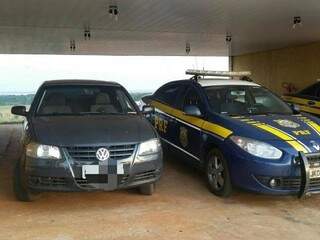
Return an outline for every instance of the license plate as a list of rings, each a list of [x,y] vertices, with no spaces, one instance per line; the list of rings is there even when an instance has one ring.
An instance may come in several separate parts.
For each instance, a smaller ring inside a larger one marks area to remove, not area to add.
[[[310,179],[319,178],[320,178],[320,167],[316,167],[318,168],[310,168]]]
[[[104,174],[89,174],[87,175],[86,176],[87,182],[90,183],[106,183],[104,184],[108,183],[108,175]]]
[[[99,165],[83,165],[82,168],[82,178],[85,179],[86,179],[86,175],[95,175],[99,174]]]

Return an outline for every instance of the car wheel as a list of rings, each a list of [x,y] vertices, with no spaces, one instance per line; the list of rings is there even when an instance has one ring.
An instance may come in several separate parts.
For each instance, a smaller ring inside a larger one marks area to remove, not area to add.
[[[16,198],[20,201],[29,202],[33,201],[39,198],[40,197],[40,193],[28,189],[26,179],[24,172],[24,162],[23,158],[17,162],[14,171],[13,187]]]
[[[225,197],[229,197],[232,193],[232,186],[229,172],[227,162],[220,150],[216,149],[214,149],[209,152],[207,156],[206,167],[206,176],[209,189],[211,192],[218,196]]]
[[[141,194],[146,195],[152,195],[154,193],[155,185],[153,182],[152,184],[148,184],[140,186],[139,189]]]

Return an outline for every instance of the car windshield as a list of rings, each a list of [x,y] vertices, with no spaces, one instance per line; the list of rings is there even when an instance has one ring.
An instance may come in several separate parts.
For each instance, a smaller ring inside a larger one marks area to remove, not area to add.
[[[210,105],[213,111],[223,114],[230,115],[254,115],[277,114],[293,114],[293,112],[289,106],[278,97],[265,88],[256,86],[212,86],[204,88],[206,92]]]
[[[43,116],[54,115],[77,115],[98,114],[102,115],[115,114],[135,114],[137,113],[132,103],[126,93],[121,87],[115,86],[87,86],[49,86],[44,90],[39,104],[37,110],[37,115]]]

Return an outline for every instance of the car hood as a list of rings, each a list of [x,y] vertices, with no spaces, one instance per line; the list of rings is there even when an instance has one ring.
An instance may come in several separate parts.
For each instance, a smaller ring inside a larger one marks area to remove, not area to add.
[[[43,144],[59,146],[92,145],[114,144],[121,143],[132,143],[145,141],[157,136],[149,123],[144,117],[137,115],[114,115],[102,116],[92,115],[90,116],[61,116],[37,117],[32,119],[32,125],[36,141]]]
[[[306,153],[315,152],[320,152],[320,124],[318,119],[312,116],[306,114],[292,115],[283,115],[279,114],[277,115],[251,116],[228,117],[224,116],[223,117],[226,127],[231,130],[233,135],[245,137],[269,143],[280,148],[286,148],[289,152],[289,149],[295,149],[295,151],[302,151]]]
[[[273,115],[263,115],[253,116],[235,117],[231,119],[234,131],[234,134],[237,134],[260,140],[282,140],[286,135],[302,141],[307,140],[318,140],[320,137],[320,124],[319,120],[311,116],[307,115],[284,115],[277,114]]]

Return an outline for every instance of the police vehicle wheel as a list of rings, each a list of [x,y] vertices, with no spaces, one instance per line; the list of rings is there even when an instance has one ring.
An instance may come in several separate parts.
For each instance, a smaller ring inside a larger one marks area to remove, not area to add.
[[[231,195],[232,191],[232,186],[230,176],[228,169],[227,162],[224,157],[222,153],[217,149],[213,149],[208,153],[206,165],[206,176],[209,189],[211,192],[218,196],[224,197],[228,197]]]
[[[14,192],[16,197],[19,201],[30,202],[35,200],[39,198],[40,197],[40,193],[32,191],[31,190],[27,188],[25,175],[24,174],[24,161],[22,160],[18,160],[17,162],[14,170],[13,183]]]
[[[154,191],[155,187],[155,184],[145,184],[147,185],[143,185],[139,187],[140,193],[144,195],[152,195]]]

